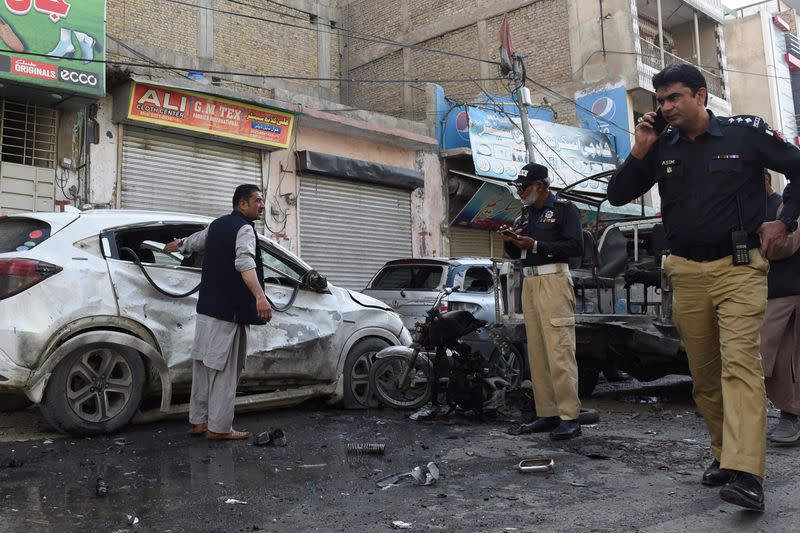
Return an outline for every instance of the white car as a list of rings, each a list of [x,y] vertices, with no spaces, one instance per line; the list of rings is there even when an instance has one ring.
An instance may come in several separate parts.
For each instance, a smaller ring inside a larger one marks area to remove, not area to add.
[[[76,434],[97,434],[117,430],[133,418],[144,399],[161,406],[142,418],[185,412],[186,404],[177,405],[172,400],[187,399],[191,380],[190,351],[194,337],[196,293],[179,299],[163,295],[154,284],[171,293],[184,293],[199,285],[201,258],[164,253],[163,244],[205,228],[213,219],[184,214],[115,210],[75,211],[62,213],[29,213],[0,218],[0,402],[20,393],[40,406],[49,422],[60,431]],[[292,405],[313,397],[324,397],[350,408],[370,405],[368,373],[373,354],[388,345],[410,345],[411,337],[398,315],[383,303],[370,297],[325,283],[305,262],[275,243],[259,235],[259,251],[263,260],[267,295],[277,306],[290,305],[286,312],[275,312],[268,326],[251,326],[246,366],[238,390],[237,409]]]

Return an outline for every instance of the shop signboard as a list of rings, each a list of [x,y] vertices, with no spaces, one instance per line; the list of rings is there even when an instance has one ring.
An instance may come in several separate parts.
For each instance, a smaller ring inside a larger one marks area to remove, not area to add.
[[[631,139],[629,123],[629,110],[627,92],[624,84],[586,93],[576,93],[576,100],[578,104],[576,113],[582,127],[604,133],[608,136],[614,145],[619,158],[626,159],[631,149]]]
[[[522,203],[513,195],[508,187],[486,182],[485,181],[478,190],[450,224],[456,227],[467,227],[476,229],[497,230],[503,225],[512,225],[521,212]],[[642,215],[641,206],[636,204],[627,204],[623,206],[615,206],[605,203],[601,209],[603,219],[612,218],[636,217]],[[596,220],[597,216],[597,208],[581,202],[573,201],[580,211],[581,223],[584,227]],[[645,209],[645,216],[655,216],[657,211],[648,205]]]
[[[21,83],[47,87],[56,93],[62,92],[100,97],[105,93],[105,0],[0,0],[0,78],[11,80]]]
[[[246,104],[195,92],[140,83],[133,83],[131,91],[130,104],[126,116],[131,121],[155,124],[214,135],[279,148],[288,148],[294,125],[294,116],[290,113]]]
[[[616,168],[617,156],[607,136],[603,133],[530,118],[532,142],[534,146],[535,162],[549,167],[552,186],[562,188],[575,183],[588,176]],[[472,155],[476,173],[481,176],[512,181],[517,177],[520,168],[526,164],[527,158],[519,117],[502,115],[473,107],[469,107],[469,131]],[[604,193],[604,185],[594,180],[577,186],[577,190]]]

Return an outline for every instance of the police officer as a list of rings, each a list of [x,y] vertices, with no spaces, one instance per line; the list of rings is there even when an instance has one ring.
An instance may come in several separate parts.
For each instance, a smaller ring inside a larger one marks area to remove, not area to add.
[[[500,234],[505,243],[506,254],[513,258],[522,258],[523,276],[522,301],[537,418],[531,423],[520,426],[515,433],[550,432],[550,437],[556,441],[580,436],[578,386],[578,373],[575,355],[575,298],[567,258],[582,255],[582,235],[579,212],[575,206],[566,200],[557,198],[549,191],[548,168],[531,162],[522,168],[514,184],[524,205],[521,215],[512,228],[501,228]]]
[[[671,251],[663,267],[673,286],[673,315],[685,347],[694,384],[693,395],[709,429],[714,460],[701,477],[704,485],[719,486],[721,499],[753,510],[764,510],[763,482],[765,463],[766,400],[758,337],[766,305],[768,264],[764,258],[785,242],[788,233],[796,229],[800,206],[794,182],[784,192],[785,207],[780,220],[764,223],[766,198],[763,167],[782,172],[791,180],[800,175],[800,151],[785,141],[758,116],[717,117],[707,109],[707,85],[699,70],[687,64],[672,64],[652,77],[660,112],[668,126],[661,135],[656,131],[657,113],[648,113],[637,122],[632,152],[608,184],[608,200],[614,205],[622,205],[642,195],[658,182],[664,224]]]

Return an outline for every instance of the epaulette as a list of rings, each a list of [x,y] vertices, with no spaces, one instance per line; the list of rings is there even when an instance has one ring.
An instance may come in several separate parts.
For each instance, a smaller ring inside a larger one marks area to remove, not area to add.
[[[558,197],[555,200],[556,203],[567,204],[571,203],[570,202],[570,201],[564,198]]]
[[[739,126],[750,127],[762,131],[766,129],[770,129],[767,123],[760,117],[752,115],[735,115],[737,116],[725,117],[716,117],[721,125],[732,126]]]
[[[773,130],[765,120],[760,117],[752,115],[736,115],[738,116],[726,117],[717,117],[722,125],[751,127],[768,136],[778,143],[786,143],[792,145],[788,143],[781,132],[777,130]]]

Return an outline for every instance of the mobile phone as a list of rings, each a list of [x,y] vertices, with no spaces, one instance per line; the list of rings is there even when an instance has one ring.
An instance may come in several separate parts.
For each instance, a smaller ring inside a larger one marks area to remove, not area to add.
[[[501,234],[505,235],[506,236],[514,238],[518,238],[519,236],[515,231],[509,228],[508,228],[501,230]]]
[[[654,129],[659,135],[667,128],[668,124],[663,115],[661,108],[659,107],[656,111],[655,120],[653,124]]]

